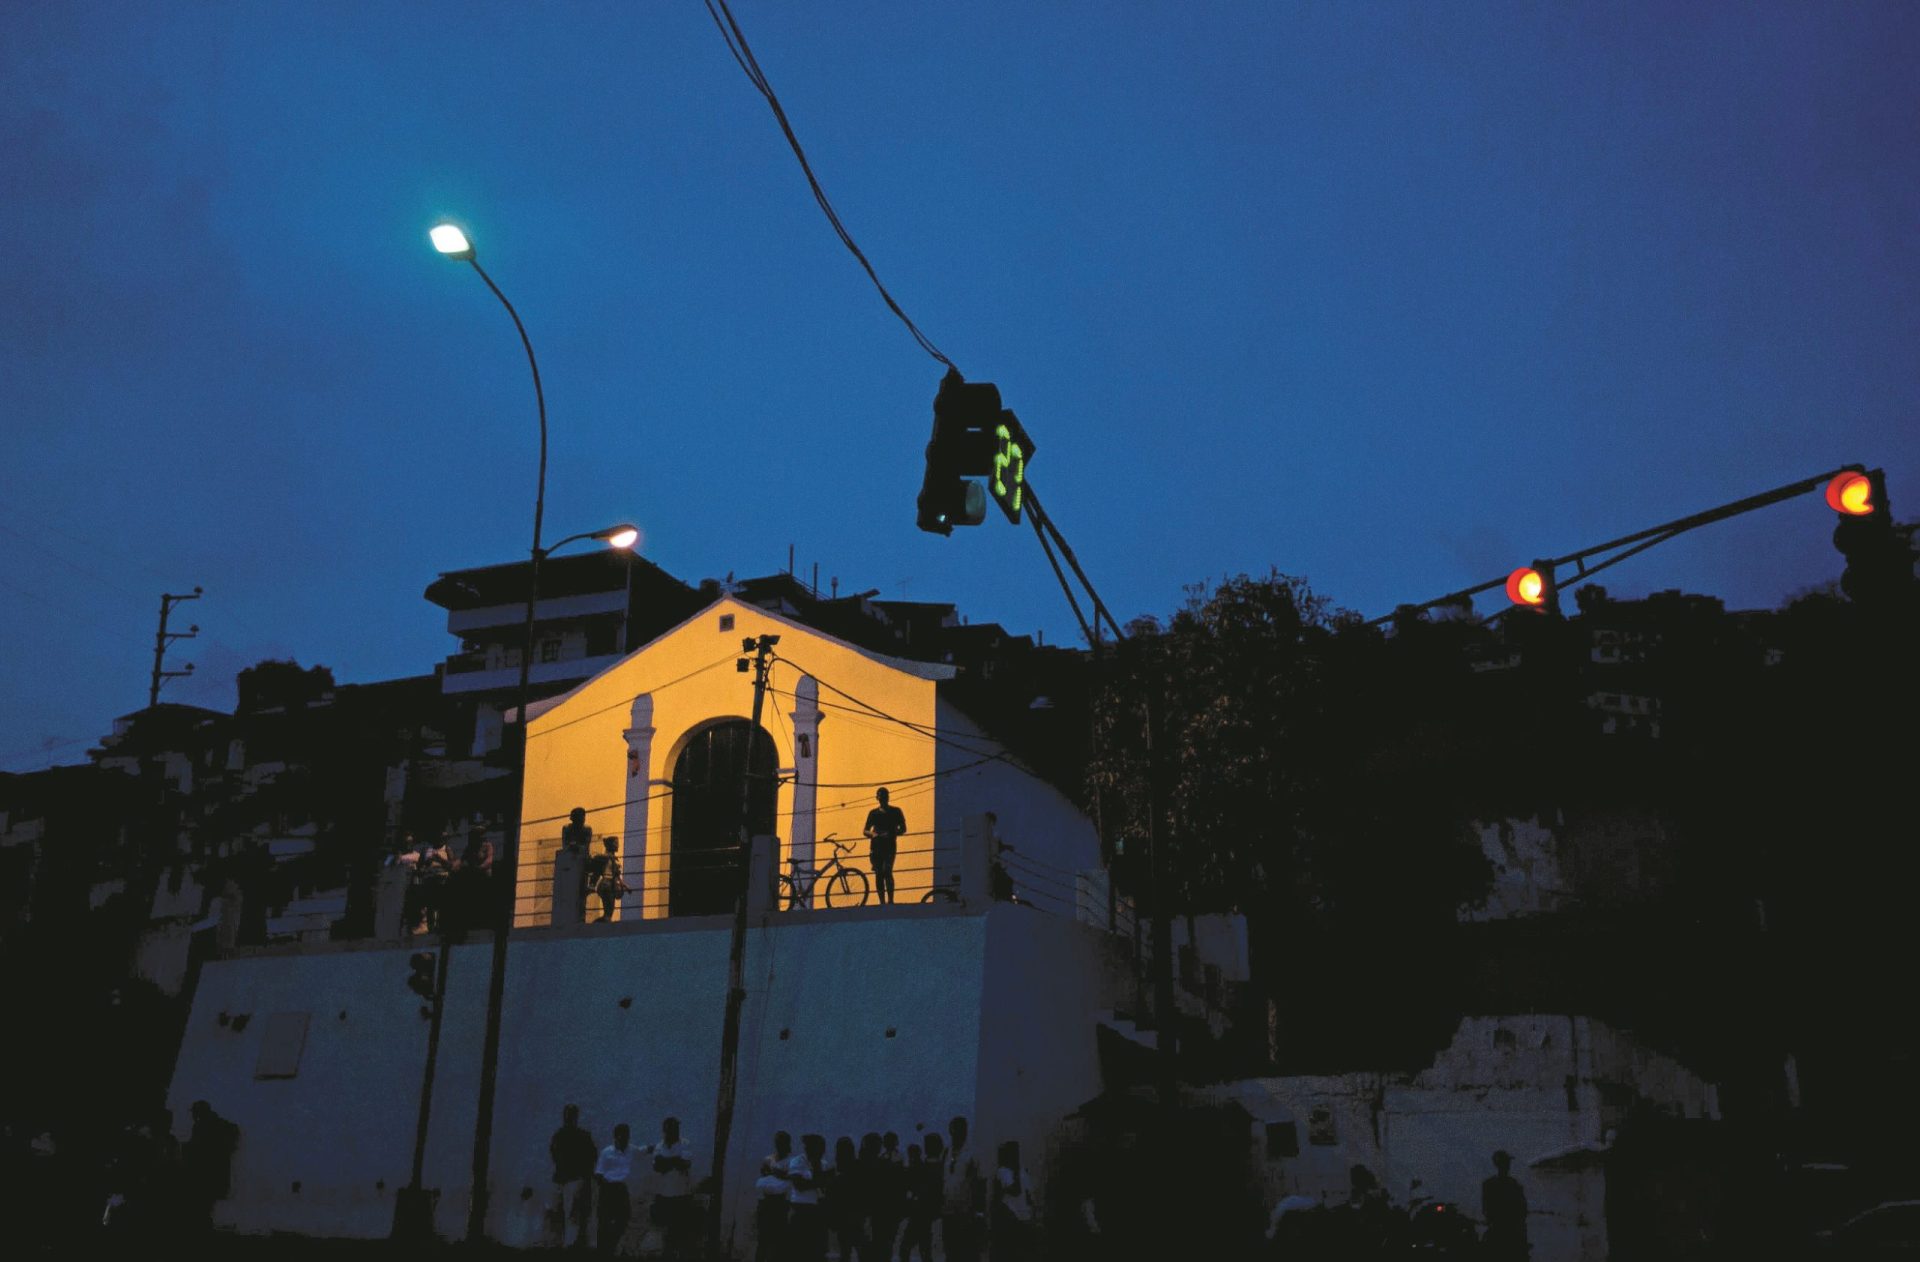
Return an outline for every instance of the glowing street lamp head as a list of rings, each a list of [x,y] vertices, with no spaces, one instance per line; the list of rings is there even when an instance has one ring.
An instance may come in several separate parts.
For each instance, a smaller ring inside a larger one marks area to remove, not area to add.
[[[475,250],[465,233],[456,225],[449,223],[441,223],[430,229],[430,238],[436,250],[449,257],[458,260],[472,260],[475,256]]]
[[[1836,512],[1846,516],[1866,516],[1872,514],[1878,506],[1873,502],[1873,491],[1871,479],[1866,473],[1854,471],[1840,473],[1828,483],[1825,494],[1828,505]]]
[[[1544,577],[1536,568],[1522,567],[1512,572],[1506,583],[1506,595],[1514,604],[1538,608],[1546,602],[1547,586]]]
[[[594,537],[602,540],[614,549],[629,550],[637,546],[641,538],[641,532],[638,527],[630,524],[621,524],[596,533]]]

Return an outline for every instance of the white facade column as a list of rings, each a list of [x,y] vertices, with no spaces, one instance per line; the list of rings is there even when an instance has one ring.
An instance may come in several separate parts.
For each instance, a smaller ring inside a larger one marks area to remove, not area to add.
[[[817,783],[818,779],[820,728],[824,718],[818,703],[819,684],[812,676],[802,675],[794,689],[795,707],[791,714],[794,744],[793,812],[789,828],[790,858],[804,868],[813,867],[815,860]]]
[[[631,702],[629,727],[622,733],[626,748],[625,805],[621,851],[621,862],[630,892],[621,899],[619,917],[622,921],[643,918],[648,884],[647,866],[650,806],[653,784],[651,773],[651,748],[655,730],[652,724],[653,702],[651,694],[639,694]]]

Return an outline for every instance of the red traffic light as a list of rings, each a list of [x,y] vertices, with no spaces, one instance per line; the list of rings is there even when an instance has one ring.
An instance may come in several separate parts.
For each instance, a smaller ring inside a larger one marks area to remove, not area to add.
[[[1513,604],[1535,608],[1539,608],[1547,603],[1549,588],[1547,580],[1537,568],[1523,567],[1512,571],[1506,583],[1506,594]]]
[[[1825,492],[1826,501],[1831,509],[1845,516],[1866,516],[1872,514],[1878,506],[1874,501],[1872,482],[1868,474],[1849,470],[1838,475],[1829,482]]]

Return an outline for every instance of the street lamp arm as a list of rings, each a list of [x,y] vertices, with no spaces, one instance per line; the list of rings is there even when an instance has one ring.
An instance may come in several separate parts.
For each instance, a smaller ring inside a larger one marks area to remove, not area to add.
[[[540,558],[544,560],[569,543],[590,539],[601,540],[617,551],[631,550],[637,542],[640,532],[638,527],[630,524],[621,524],[594,531],[577,533],[566,537],[540,550]]]
[[[525,349],[528,358],[535,390],[539,422],[539,461],[533,543],[533,552],[536,557],[543,556],[540,541],[544,510],[544,493],[548,456],[547,418],[540,372],[530,338],[514,306],[474,257],[468,257],[467,261],[505,308],[512,319]]]

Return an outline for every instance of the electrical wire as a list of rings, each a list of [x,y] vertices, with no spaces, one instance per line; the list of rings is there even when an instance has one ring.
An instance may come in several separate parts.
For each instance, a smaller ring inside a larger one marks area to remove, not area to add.
[[[628,698],[557,724],[530,735],[529,739],[546,737],[574,725],[623,706],[630,706],[633,698]],[[673,679],[646,689],[648,695],[660,692],[715,669],[738,657],[738,653],[730,652],[715,661]]]
[[[888,291],[840,218],[814,172],[783,107],[760,66],[725,0],[705,0],[707,7],[736,62],[769,105],[790,147],[797,158],[815,199],[839,238],[860,264],[888,307],[904,325],[921,348],[937,361],[957,372],[956,366],[917,326]]]
[[[937,742],[983,758],[987,761],[1001,761],[1022,771],[1028,770],[1004,752],[993,752],[969,745],[942,734],[936,729],[895,716],[827,681],[801,664],[786,658],[779,658],[814,678],[820,686],[851,702],[871,714],[920,733]]]

